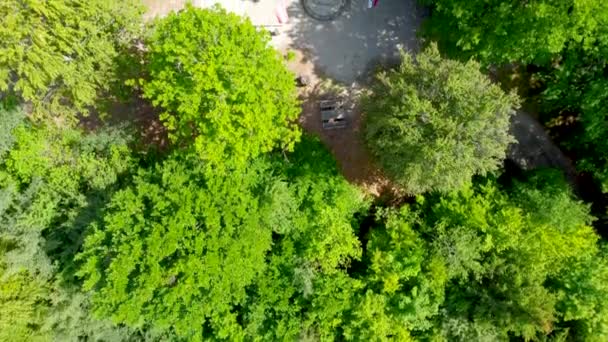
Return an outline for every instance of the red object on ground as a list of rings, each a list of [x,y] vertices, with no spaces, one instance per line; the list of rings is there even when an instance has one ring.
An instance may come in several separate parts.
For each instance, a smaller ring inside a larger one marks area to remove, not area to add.
[[[275,12],[277,19],[280,24],[284,24],[288,22],[289,19],[286,7],[284,3],[285,2],[281,0],[277,2],[277,6],[275,10]]]

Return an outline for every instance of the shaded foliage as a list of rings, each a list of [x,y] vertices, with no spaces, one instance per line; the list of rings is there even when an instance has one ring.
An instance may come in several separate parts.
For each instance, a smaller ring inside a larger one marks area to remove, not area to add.
[[[545,106],[550,118],[573,116],[577,118],[577,124],[568,136],[564,137],[564,146],[575,153],[578,158],[577,167],[582,171],[591,172],[600,184],[603,192],[608,192],[608,176],[606,172],[608,161],[606,157],[608,153],[608,129],[606,122],[608,115],[606,108],[608,104],[608,96],[605,90],[608,85],[606,53],[608,53],[608,41],[592,51],[585,51],[581,49],[573,48],[564,53],[564,59],[560,68],[545,76],[547,87],[544,94]]]
[[[576,157],[578,169],[592,174],[605,192],[608,186],[607,161],[607,140],[606,109],[607,62],[605,57],[608,52],[608,3],[601,0],[541,0],[528,2],[506,1],[420,0],[425,4],[433,6],[433,14],[426,23],[425,36],[439,41],[442,50],[451,56],[466,60],[473,57],[485,66],[499,66],[510,63],[528,65],[534,65],[534,78],[540,80],[539,89],[543,91],[539,98],[542,117],[559,135],[560,143]],[[574,118],[575,124],[564,125]],[[564,127],[554,127],[556,123]]]
[[[83,212],[95,212],[94,206],[103,204],[103,199],[118,181],[118,177],[129,169],[132,162],[126,140],[117,133],[103,133],[85,136],[79,130],[63,129],[52,126],[35,127],[24,121],[20,121],[3,128],[2,145],[9,147],[0,163],[0,306],[0,330],[14,341],[49,340],[76,341],[86,338],[93,340],[117,340],[133,336],[134,332],[116,327],[106,321],[96,321],[90,316],[88,298],[79,289],[79,285],[73,282],[74,255],[79,248],[87,227],[95,217],[84,217]],[[19,116],[7,113],[13,119]],[[95,196],[99,202],[91,201]]]
[[[0,91],[4,92],[15,93],[24,100],[32,104],[33,116],[37,118],[55,117],[73,124],[77,114],[87,114],[89,107],[94,106],[100,92],[109,90],[109,86],[116,77],[114,61],[120,51],[134,39],[141,26],[141,5],[135,1],[80,0],[60,1],[7,0],[0,3]]]
[[[443,191],[455,190],[469,182],[473,175],[484,174],[497,170],[505,156],[507,146],[514,140],[508,133],[510,115],[519,102],[514,94],[506,94],[479,71],[479,64],[472,61],[464,64],[452,60],[442,59],[434,45],[413,58],[410,54],[402,54],[402,61],[398,69],[381,73],[365,103],[366,119],[365,136],[368,145],[387,173],[410,193],[417,194],[432,190]]]
[[[357,287],[357,282],[350,278],[346,271],[350,264],[361,257],[361,248],[356,235],[358,224],[356,217],[366,213],[369,203],[363,194],[340,175],[332,157],[319,141],[304,136],[303,141],[297,144],[293,153],[288,155],[288,161],[283,161],[279,157],[274,160],[275,174],[271,184],[268,221],[275,233],[274,245],[268,258],[266,271],[257,281],[251,298],[245,309],[246,327],[249,337],[272,341],[298,339],[329,339],[340,335],[340,326],[343,321],[344,310],[353,304],[352,289]]]
[[[574,43],[587,51],[595,49],[597,44],[606,42],[606,29],[608,22],[608,5],[603,0],[541,0],[528,2],[495,0],[481,1],[453,0],[420,0],[424,4],[433,6],[433,14],[426,23],[426,34],[439,41],[442,48],[450,52],[451,56],[466,59],[473,57],[485,65],[494,64],[499,65],[514,62],[543,65],[549,64],[554,57],[560,55],[564,49]]]
[[[559,326],[570,319],[565,317],[558,304],[561,297],[558,289],[548,284],[576,269],[578,261],[586,260],[598,252],[597,237],[590,225],[593,219],[588,212],[588,207],[573,198],[564,180],[552,173],[536,175],[524,183],[516,183],[506,192],[491,182],[483,182],[476,186],[439,198],[426,198],[419,209],[425,218],[421,228],[437,252],[444,260],[450,280],[446,288],[446,300],[442,307],[441,335],[450,340],[508,340],[513,336],[535,340],[559,330]]]

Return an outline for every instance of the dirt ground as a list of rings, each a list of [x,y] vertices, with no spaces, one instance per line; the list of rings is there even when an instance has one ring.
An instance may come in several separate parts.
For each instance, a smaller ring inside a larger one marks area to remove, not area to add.
[[[335,157],[344,176],[351,182],[358,185],[374,196],[390,199],[403,196],[404,191],[391,183],[374,162],[364,143],[361,132],[362,114],[357,104],[357,99],[362,87],[369,79],[375,67],[380,64],[391,63],[398,55],[398,48],[414,51],[418,48],[415,32],[421,22],[422,11],[415,6],[415,1],[394,0],[381,2],[379,7],[372,9],[365,8],[367,1],[353,1],[350,8],[340,17],[330,22],[319,22],[307,16],[302,10],[298,2],[292,2],[289,7],[290,25],[283,30],[283,37],[274,43],[277,48],[282,51],[293,50],[298,58],[288,66],[298,75],[308,75],[313,81],[308,88],[301,91],[303,109],[300,119],[301,126],[308,132],[319,136]],[[344,101],[348,125],[345,129],[323,130],[320,117],[319,100],[337,98]]]
[[[331,21],[319,21],[312,18],[305,13],[299,0],[194,0],[193,5],[204,8],[219,4],[231,12],[248,17],[254,25],[278,32],[272,39],[271,44],[280,51],[285,52],[289,50],[301,51],[304,63],[311,60],[313,67],[310,72],[319,78],[325,78],[351,85],[368,72],[371,67],[379,62],[396,58],[400,48],[416,52],[419,45],[416,34],[424,15],[423,10],[416,5],[416,0],[381,0],[376,8],[368,9],[366,0],[352,0],[350,5],[342,15]],[[158,16],[166,16],[169,12],[182,9],[187,0],[142,0],[147,7],[145,18],[149,19]],[[282,3],[288,14],[288,21],[281,23],[277,17],[277,8]]]

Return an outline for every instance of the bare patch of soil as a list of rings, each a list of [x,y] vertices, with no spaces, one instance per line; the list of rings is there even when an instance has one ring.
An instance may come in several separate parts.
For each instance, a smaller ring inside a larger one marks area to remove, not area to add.
[[[314,66],[311,61],[304,59],[302,53],[295,50],[296,58],[289,65],[290,69],[297,75],[306,75],[310,77],[310,85],[300,90],[300,97],[302,101],[302,111],[299,122],[305,131],[319,137],[333,154],[337,161],[342,174],[351,182],[359,186],[372,195],[390,200],[405,196],[405,192],[390,181],[375,163],[371,155],[365,146],[362,135],[362,112],[358,105],[358,98],[360,94],[360,88],[356,86],[349,87],[334,83],[325,79],[321,79],[313,72]],[[348,122],[347,127],[329,130],[323,130],[319,105],[320,100],[336,99],[343,102]]]

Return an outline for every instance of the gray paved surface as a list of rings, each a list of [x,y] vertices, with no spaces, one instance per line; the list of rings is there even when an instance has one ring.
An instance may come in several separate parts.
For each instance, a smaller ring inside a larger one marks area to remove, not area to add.
[[[367,0],[353,0],[350,7],[342,16],[331,22],[319,22],[307,16],[303,11],[299,2],[292,2],[288,10],[292,21],[291,27],[286,30],[290,47],[303,50],[304,56],[313,62],[317,73],[345,83],[353,82],[367,71],[374,63],[393,59],[398,56],[398,46],[412,50],[417,50],[416,31],[421,22],[422,15],[414,0],[381,0],[376,8],[367,9]]]
[[[518,142],[510,146],[508,153],[508,158],[515,162],[518,166],[524,170],[530,170],[538,168],[554,168],[562,170],[567,179],[577,191],[576,176],[576,171],[571,161],[550,138],[543,127],[538,121],[528,114],[522,111],[518,111],[512,119],[511,124],[511,133]]]
[[[289,21],[285,24],[279,23],[276,17],[276,9],[280,0],[221,0],[193,0],[194,6],[207,7],[219,2],[225,8],[238,14],[248,16],[255,25],[267,26],[279,29],[280,34],[273,39],[273,44],[280,50],[301,50],[305,58],[314,64],[315,73],[349,84],[354,81],[376,62],[390,59],[397,56],[398,47],[415,50],[417,46],[416,30],[421,22],[421,11],[416,4],[416,0],[381,0],[376,8],[367,9],[367,0],[352,0],[350,7],[346,12],[335,20],[330,22],[320,22],[307,16],[303,10],[299,0],[283,0],[289,15]],[[143,0],[148,8],[146,18],[166,15],[169,11],[183,8],[185,0]]]

